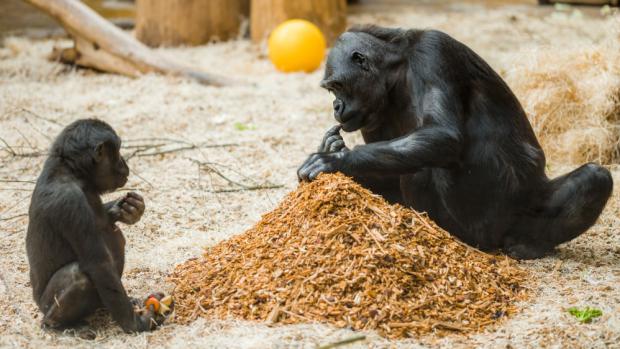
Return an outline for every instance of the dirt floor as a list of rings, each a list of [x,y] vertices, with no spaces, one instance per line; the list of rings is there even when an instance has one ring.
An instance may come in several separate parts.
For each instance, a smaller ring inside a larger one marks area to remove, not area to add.
[[[128,160],[133,172],[127,187],[145,196],[148,210],[139,224],[123,228],[128,241],[125,284],[131,295],[144,295],[153,290],[171,291],[165,277],[175,265],[202,253],[203,248],[248,229],[264,213],[275,207],[282,196],[296,186],[295,169],[317,145],[323,133],[332,123],[330,94],[318,87],[322,71],[306,74],[283,74],[276,72],[267,59],[263,49],[243,40],[188,49],[167,49],[162,52],[206,69],[244,79],[248,84],[226,88],[205,87],[192,82],[153,75],[133,79],[68,68],[44,59],[54,45],[68,45],[66,40],[34,40],[12,36],[0,48],[0,138],[10,146],[0,144],[0,347],[106,347],[139,348],[153,345],[165,347],[260,348],[310,348],[353,336],[351,331],[318,324],[268,327],[264,324],[229,320],[199,321],[187,326],[171,324],[154,333],[126,335],[103,314],[91,320],[98,336],[93,340],[83,339],[70,330],[64,333],[43,332],[39,327],[40,317],[32,300],[24,244],[29,197],[44,158],[40,156],[11,156],[11,152],[22,154],[45,152],[54,136],[68,123],[78,118],[95,117],[110,122],[125,140],[124,154],[132,154],[134,144],[165,145],[162,150],[199,145],[194,149],[153,156],[135,156]],[[617,190],[599,222],[587,234],[560,247],[554,256],[521,264],[532,273],[532,300],[521,306],[523,311],[495,328],[469,335],[433,336],[402,341],[388,341],[373,333],[365,333],[367,339],[350,347],[537,348],[620,348],[620,194]],[[441,29],[470,45],[502,74],[542,50],[571,50],[598,44],[619,34],[620,15],[600,15],[598,9],[556,11],[529,5],[490,6],[448,3],[439,5],[393,5],[374,8],[353,8],[349,23],[375,23],[384,25]],[[580,324],[566,312],[567,307],[588,305],[602,309],[604,315],[590,324]],[[276,184],[282,188],[248,191],[223,179],[213,171],[200,170],[195,161],[207,162],[231,180],[249,185]],[[557,174],[576,166],[549,159],[551,172]],[[617,182],[620,178],[620,166],[608,164]],[[360,140],[358,136],[347,136],[350,145]]]

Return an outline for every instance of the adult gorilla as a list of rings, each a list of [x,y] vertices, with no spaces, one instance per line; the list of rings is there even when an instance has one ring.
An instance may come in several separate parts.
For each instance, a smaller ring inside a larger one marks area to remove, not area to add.
[[[311,155],[297,172],[301,180],[313,180],[321,172],[342,172],[353,177],[363,185],[393,202],[400,202],[429,214],[439,225],[464,241],[485,250],[502,248],[514,258],[528,259],[541,257],[559,244],[575,238],[594,224],[612,192],[612,178],[606,169],[594,164],[587,164],[551,181],[545,174],[545,156],[518,100],[497,73],[471,49],[442,32],[434,31],[391,29],[371,26],[355,28],[341,35],[328,57],[324,79],[320,85],[335,94],[334,115],[339,124],[328,131],[317,153]],[[350,132],[360,129],[366,144],[348,150],[339,133],[340,129]]]

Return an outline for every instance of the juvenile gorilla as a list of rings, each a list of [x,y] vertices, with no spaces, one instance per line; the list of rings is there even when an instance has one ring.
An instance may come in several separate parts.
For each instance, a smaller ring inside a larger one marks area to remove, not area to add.
[[[470,244],[486,250],[502,248],[511,256],[521,259],[539,258],[557,245],[575,238],[594,224],[612,192],[612,178],[606,169],[594,164],[587,164],[551,181],[545,174],[545,157],[520,103],[499,75],[482,59],[468,47],[439,31],[403,30],[370,26],[355,28],[341,35],[329,55],[322,86],[334,94],[334,115],[339,124],[327,132],[317,153],[311,155],[297,172],[300,180],[313,180],[321,172],[343,172],[392,202],[399,202],[429,214],[440,226]],[[360,130],[366,144],[348,150],[340,135],[340,129],[349,132]]]
[[[30,276],[34,298],[44,316],[42,323],[45,327],[60,328],[73,324],[103,305],[111,312],[113,318],[126,332],[147,331],[156,327],[164,320],[153,313],[152,309],[142,314],[137,313],[121,282],[124,265],[125,238],[115,223],[135,224],[141,217],[145,208],[143,200],[137,193],[130,193],[120,199],[103,204],[99,195],[124,186],[130,171],[119,151],[121,140],[108,124],[97,120],[79,120],[66,127],[56,139],[51,148],[49,156],[37,181],[31,200],[26,245],[30,269]]]

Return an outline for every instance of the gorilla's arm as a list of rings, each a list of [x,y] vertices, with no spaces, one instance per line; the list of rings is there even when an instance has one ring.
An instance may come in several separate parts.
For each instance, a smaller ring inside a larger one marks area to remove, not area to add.
[[[105,307],[110,311],[113,318],[126,332],[141,331],[147,329],[150,325],[134,312],[133,307],[122,284],[112,257],[101,234],[96,225],[95,215],[88,203],[84,193],[77,187],[73,185],[69,188],[61,188],[57,192],[61,192],[65,199],[57,201],[64,203],[63,209],[55,211],[62,212],[61,216],[56,218],[66,223],[62,234],[64,238],[72,247],[77,256],[79,267],[87,275],[94,284],[101,300]]]
[[[343,155],[341,172],[353,174],[359,173],[372,174],[388,173],[393,174],[401,174],[412,173],[424,167],[446,167],[458,161],[460,146],[460,137],[451,129],[435,125],[419,128],[410,134],[390,141],[385,141],[357,146],[350,152]]]
[[[351,176],[380,175],[399,175],[414,172],[421,168],[428,167],[446,167],[459,161],[462,145],[462,121],[461,114],[454,95],[450,93],[448,88],[430,88],[423,96],[420,108],[420,115],[421,125],[409,134],[395,139],[371,143],[357,146],[349,151],[321,153],[316,153],[310,156],[298,171],[299,178],[303,180],[313,180],[322,172],[335,172],[339,171]]]

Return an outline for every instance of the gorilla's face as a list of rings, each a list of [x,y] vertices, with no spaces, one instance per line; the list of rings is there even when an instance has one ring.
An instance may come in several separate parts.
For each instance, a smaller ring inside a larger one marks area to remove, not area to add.
[[[380,125],[383,117],[380,112],[386,102],[388,93],[388,86],[385,75],[381,74],[383,62],[382,45],[369,34],[354,32],[347,32],[342,34],[328,56],[324,78],[321,82],[321,86],[334,94],[335,98],[333,103],[335,119],[341,124],[344,131],[350,132],[362,129],[373,129]]]
[[[125,160],[120,153],[120,139],[118,139],[113,142],[106,142],[97,146],[95,150],[95,163],[94,168],[95,177],[93,180],[97,189],[101,193],[110,192],[122,187],[127,183],[129,173],[129,169]]]

